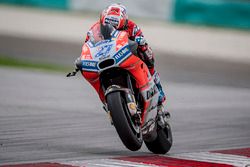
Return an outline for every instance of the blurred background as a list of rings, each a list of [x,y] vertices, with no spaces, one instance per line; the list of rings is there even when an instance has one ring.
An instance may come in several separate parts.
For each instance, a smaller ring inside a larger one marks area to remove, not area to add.
[[[218,60],[237,63],[250,63],[249,49],[250,43],[249,28],[250,30],[250,2],[247,0],[212,0],[208,1],[200,0],[158,0],[153,3],[149,0],[128,0],[124,1],[119,1],[124,4],[127,8],[130,19],[134,20],[141,28],[154,51],[162,57],[169,58],[169,62],[179,58],[187,59]],[[106,1],[92,0],[0,0],[0,35],[1,39],[0,52],[1,56],[17,58],[60,65],[69,65],[73,62],[74,58],[79,56],[81,51],[81,47],[87,31],[94,22],[99,19],[100,12],[108,5],[117,1],[111,0]]]
[[[88,30],[99,18],[100,13],[106,6],[118,1],[112,0],[0,0],[0,159],[0,163],[41,160],[62,158],[83,157],[125,155],[131,155],[130,151],[125,151],[113,128],[110,124],[94,91],[80,76],[72,79],[65,78],[66,73],[73,69],[74,60],[80,56],[82,45]],[[250,113],[250,0],[120,0],[127,8],[129,18],[138,24],[155,54],[156,68],[160,73],[163,86],[167,94],[167,106],[172,115],[174,139],[175,143],[170,153],[175,153],[219,149],[217,148],[249,147],[250,143]]]
[[[168,77],[168,81],[175,81],[182,82],[187,81],[191,82],[195,76],[195,82],[208,83],[225,84],[249,86],[249,82],[237,82],[238,79],[246,80],[245,74],[249,74],[250,54],[250,1],[246,0],[212,0],[208,1],[200,0],[158,0],[153,3],[149,0],[126,0],[118,2],[123,3],[127,8],[129,18],[136,22],[143,32],[146,38],[156,55],[156,64],[161,73]],[[118,1],[112,0],[105,1],[93,0],[0,0],[0,50],[1,64],[4,65],[37,67],[56,70],[70,70],[74,60],[80,55],[82,45],[89,27],[99,19],[100,12],[108,5]],[[225,79],[218,79],[214,76],[224,77]],[[201,73],[197,79],[197,73]],[[237,77],[232,80],[231,76]]]

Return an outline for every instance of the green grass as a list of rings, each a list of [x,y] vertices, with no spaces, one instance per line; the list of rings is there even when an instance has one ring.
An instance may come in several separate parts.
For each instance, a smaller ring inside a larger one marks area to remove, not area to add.
[[[60,65],[51,64],[45,63],[39,63],[27,60],[23,60],[15,58],[13,58],[5,56],[0,56],[0,66],[5,66],[17,68],[30,69],[35,69],[48,71],[63,72],[68,72],[72,70],[74,68],[70,68],[66,66]]]

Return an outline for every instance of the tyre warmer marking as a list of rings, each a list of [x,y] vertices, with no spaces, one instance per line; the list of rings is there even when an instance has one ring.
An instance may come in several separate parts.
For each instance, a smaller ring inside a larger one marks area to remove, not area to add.
[[[243,149],[222,150],[207,152],[185,153],[174,154],[166,155],[157,155],[135,156],[119,157],[107,159],[100,159],[77,161],[72,161],[52,163],[33,163],[29,164],[7,165],[0,165],[0,167],[148,167],[152,166],[157,167],[157,166],[166,167],[234,167],[232,166],[239,167],[250,167],[250,148],[241,148]]]

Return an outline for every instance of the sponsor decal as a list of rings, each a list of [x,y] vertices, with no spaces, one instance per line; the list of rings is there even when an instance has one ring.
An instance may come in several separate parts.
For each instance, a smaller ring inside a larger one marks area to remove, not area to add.
[[[90,54],[83,54],[82,57],[82,59],[86,59],[91,60],[92,58]]]
[[[83,66],[90,67],[95,67],[96,66],[96,62],[93,62],[83,61]]]
[[[125,46],[118,51],[114,56],[114,58],[116,62],[116,63],[120,63],[124,60],[129,56],[131,55],[131,52],[127,44],[126,46]]]
[[[114,26],[118,26],[119,24],[119,19],[116,17],[115,17],[109,16],[111,17],[106,17],[105,19],[105,23],[108,24],[112,24]]]
[[[92,58],[92,56],[90,54],[90,50],[88,46],[89,45],[84,44],[82,48],[81,59],[87,59],[91,60]]]
[[[98,71],[97,65],[97,61],[95,61],[83,60],[82,63],[82,70],[91,71]]]
[[[154,86],[149,89],[146,93],[146,99],[148,100],[154,96],[157,92],[157,88],[155,84]]]

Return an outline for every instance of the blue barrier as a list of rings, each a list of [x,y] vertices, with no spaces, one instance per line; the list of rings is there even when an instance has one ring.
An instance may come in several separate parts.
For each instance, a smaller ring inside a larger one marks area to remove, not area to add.
[[[69,0],[0,0],[0,3],[3,3],[12,4],[26,6],[33,6],[45,8],[49,8],[62,9],[68,9],[69,4]]]
[[[181,22],[197,24],[210,25],[222,26],[229,27],[234,27],[250,29],[250,1],[246,0],[175,0],[172,20],[176,22]]]

